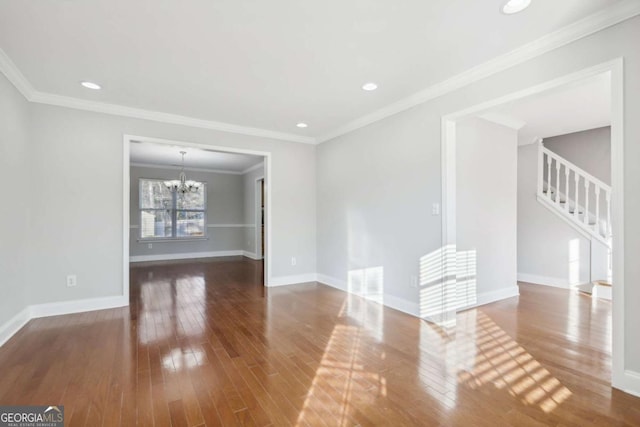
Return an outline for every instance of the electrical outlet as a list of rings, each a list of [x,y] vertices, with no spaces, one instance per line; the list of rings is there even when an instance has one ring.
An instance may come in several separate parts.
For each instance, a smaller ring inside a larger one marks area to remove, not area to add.
[[[412,277],[411,275],[411,279],[410,286],[412,288],[418,288],[418,280],[417,276],[413,275]]]
[[[440,204],[438,203],[433,203],[432,206],[432,215],[436,216],[440,214]]]
[[[69,275],[68,274],[66,284],[67,282],[67,287],[75,287],[77,284],[77,276],[75,275]]]
[[[148,249],[152,249],[153,245],[152,247],[152,243],[148,243]]]
[[[292,257],[291,260],[291,264],[292,266],[296,266],[297,262],[296,257]]]

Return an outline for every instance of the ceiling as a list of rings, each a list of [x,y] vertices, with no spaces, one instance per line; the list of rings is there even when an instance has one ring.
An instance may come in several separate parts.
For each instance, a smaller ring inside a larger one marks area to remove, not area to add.
[[[504,0],[333,0],[321,1],[279,0],[160,0],[3,0],[0,4],[0,47],[36,92],[166,113],[313,138],[319,137],[437,83],[624,0],[533,0],[530,8],[510,17],[499,12]],[[91,91],[78,85],[84,79],[102,84],[102,91]],[[361,90],[362,83],[374,80],[380,88],[372,93]],[[294,126],[301,121],[310,125],[304,130]]]
[[[518,129],[518,140],[521,145],[534,142],[534,138],[545,138],[608,126],[611,124],[611,90],[610,77],[608,73],[604,73],[597,76],[572,84],[493,109],[480,115],[480,117]]]
[[[187,147],[175,145],[159,144],[148,142],[137,142],[133,141],[130,145],[130,162],[133,164],[140,164],[158,166],[179,167],[181,164],[181,156],[180,151],[186,151],[184,162],[186,168],[194,169],[241,173],[263,162],[263,157],[259,156],[224,152]]]

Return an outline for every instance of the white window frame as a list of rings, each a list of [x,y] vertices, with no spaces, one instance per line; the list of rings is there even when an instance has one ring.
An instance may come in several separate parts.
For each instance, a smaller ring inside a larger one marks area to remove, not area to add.
[[[179,241],[202,240],[208,240],[207,213],[207,209],[208,203],[207,199],[206,182],[196,181],[201,184],[199,191],[203,191],[204,205],[204,209],[177,209],[177,201],[178,197],[176,192],[171,192],[172,198],[171,207],[167,208],[148,208],[142,207],[142,185],[143,181],[149,181],[164,182],[164,180],[151,178],[139,178],[138,193],[139,226],[139,241]],[[171,212],[171,218],[172,222],[171,231],[172,236],[146,237],[142,237],[142,215],[143,211],[162,211],[167,210]],[[203,220],[204,236],[177,236],[177,218],[179,212],[202,212],[204,215]]]

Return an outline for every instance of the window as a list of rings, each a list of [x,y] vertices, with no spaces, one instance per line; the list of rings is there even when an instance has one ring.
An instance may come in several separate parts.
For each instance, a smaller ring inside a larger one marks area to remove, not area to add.
[[[206,237],[206,183],[201,183],[200,189],[196,192],[187,193],[171,192],[167,189],[162,180],[146,179],[139,179],[140,239],[182,239]]]

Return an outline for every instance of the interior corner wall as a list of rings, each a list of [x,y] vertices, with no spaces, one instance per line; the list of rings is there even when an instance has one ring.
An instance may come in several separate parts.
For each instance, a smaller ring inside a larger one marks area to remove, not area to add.
[[[176,178],[179,170],[166,168],[131,166],[130,171],[130,222],[132,226],[130,230],[130,259],[135,260],[160,255],[164,256],[194,254],[200,253],[204,256],[212,256],[212,253],[227,253],[231,251],[237,252],[243,250],[244,230],[246,226],[244,212],[244,183],[242,175],[197,171],[187,171],[188,178],[197,181],[206,183],[206,198],[207,202],[206,219],[207,236],[205,240],[165,241],[140,241],[139,182],[140,178],[167,180]]]
[[[28,136],[29,122],[29,104],[10,82],[0,72],[0,181],[13,184],[3,187],[2,203],[0,203],[0,296],[0,341],[3,337],[2,330],[4,325],[27,306],[26,295],[26,269],[35,267],[27,261],[27,252],[29,220],[28,202],[32,196],[31,169],[29,163],[29,140]]]
[[[244,189],[244,207],[243,212],[244,218],[244,222],[247,226],[243,230],[244,234],[242,243],[243,249],[251,258],[260,258],[262,254],[260,252],[259,247],[261,244],[260,238],[257,233],[261,230],[256,229],[261,225],[258,222],[256,204],[258,195],[255,193],[257,192],[256,181],[260,178],[265,178],[265,174],[264,165],[252,171],[248,172],[242,176]]]
[[[402,299],[414,307],[419,307],[419,293],[411,284],[411,276],[419,274],[420,258],[424,255],[437,253],[442,247],[441,217],[432,215],[432,203],[441,203],[441,117],[620,57],[624,57],[624,92],[625,232],[626,236],[640,236],[640,222],[631,220],[640,216],[640,170],[635,163],[640,157],[640,97],[640,52],[630,40],[640,40],[640,16],[630,19],[434,99],[321,144],[317,147],[318,277],[329,276],[346,282],[349,272],[356,268],[379,267],[384,273],[384,294]],[[640,298],[640,263],[635,261],[640,255],[640,239],[629,237],[625,241],[625,369],[640,373],[640,342],[635,325],[640,324],[640,312],[633,306]]]
[[[490,295],[517,295],[517,147],[518,135],[516,130],[476,118],[470,118],[456,123],[456,204],[457,294],[458,306],[462,308],[495,299]]]
[[[517,244],[518,276],[521,281],[566,288],[589,282],[589,240],[537,201],[538,149],[536,143],[518,147],[518,240]]]

